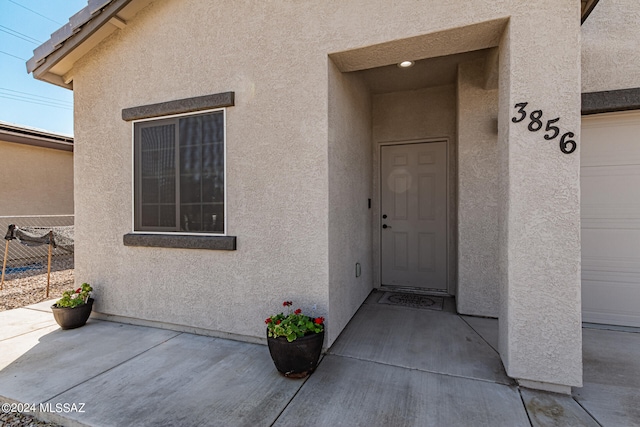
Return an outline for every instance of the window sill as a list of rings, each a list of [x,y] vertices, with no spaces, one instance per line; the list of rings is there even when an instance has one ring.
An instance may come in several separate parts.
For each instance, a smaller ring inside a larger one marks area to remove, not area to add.
[[[236,236],[202,236],[180,235],[139,234],[138,234],[129,233],[123,236],[123,241],[125,246],[153,247],[170,248],[196,249],[217,250],[223,250],[232,251],[236,250]]]

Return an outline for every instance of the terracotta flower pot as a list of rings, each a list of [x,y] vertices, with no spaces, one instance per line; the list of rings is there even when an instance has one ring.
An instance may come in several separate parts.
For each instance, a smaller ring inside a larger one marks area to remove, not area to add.
[[[273,361],[278,371],[287,377],[294,378],[303,378],[309,375],[316,369],[320,356],[324,339],[324,331],[308,335],[290,342],[284,337],[276,337],[278,338],[267,337],[269,350]]]
[[[91,313],[94,300],[90,297],[86,303],[73,308],[65,307],[57,307],[53,304],[52,308],[53,314],[56,321],[62,329],[73,329],[85,325]]]

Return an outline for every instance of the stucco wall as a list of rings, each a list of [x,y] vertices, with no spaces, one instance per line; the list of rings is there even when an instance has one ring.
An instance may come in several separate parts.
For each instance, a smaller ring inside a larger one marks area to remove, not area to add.
[[[195,327],[250,337],[264,337],[264,318],[282,310],[282,301],[289,300],[309,313],[315,304],[317,314],[328,317],[327,160],[326,55],[305,59],[308,74],[291,73],[291,61],[306,57],[306,41],[295,38],[285,41],[287,60],[273,61],[272,41],[261,37],[263,24],[281,28],[281,22],[250,18],[259,15],[247,4],[226,9],[209,2],[162,1],[153,3],[123,30],[110,38],[79,64],[74,84],[77,117],[76,128],[78,174],[84,178],[77,187],[76,280],[91,282],[96,290],[96,310],[103,313]],[[132,125],[120,119],[122,108],[232,90],[236,93],[236,105],[227,110],[227,172],[226,176],[228,233],[238,237],[237,252],[133,247],[123,247],[122,236],[132,231]],[[185,56],[185,47],[197,40],[197,46],[212,46]],[[229,42],[221,43],[217,34],[229,34]],[[235,16],[250,17],[240,23]]]
[[[582,92],[589,92],[640,87],[640,48],[640,30],[640,3],[636,0],[601,0],[581,27],[582,35]]]
[[[0,168],[0,215],[4,216],[15,215],[73,215],[74,211],[73,184],[73,152],[30,146],[22,144],[0,141],[0,157],[2,161]]]
[[[580,288],[580,147],[570,155],[560,152],[558,139],[549,142],[543,139],[543,131],[533,132],[528,130],[529,120],[514,124],[511,119],[518,116],[515,103],[528,102],[528,111],[542,110],[544,119],[560,117],[558,124],[563,132],[572,131],[576,141],[580,141],[580,50],[571,48],[580,45],[579,2],[536,1],[536,8],[528,10],[526,16],[516,13],[512,17],[500,44],[499,105],[499,149],[501,186],[498,199],[500,230],[500,294],[501,298],[499,347],[501,356],[508,374],[525,382],[562,384],[561,391],[570,392],[568,386],[582,386]]]
[[[499,179],[498,164],[497,137],[498,89],[485,90],[485,59],[475,61],[461,64],[458,69],[457,103],[458,149],[458,280],[457,307],[461,314],[497,317],[499,308],[498,231],[498,215],[497,204]]]
[[[372,195],[371,104],[370,92],[360,77],[352,73],[341,73],[330,59],[329,64],[329,120],[332,125],[329,129],[328,141],[329,221],[329,309],[332,320],[331,327],[328,331],[328,341],[332,343],[373,288],[373,269],[371,252],[372,244],[372,211],[368,206],[368,200]],[[360,276],[356,278],[356,263],[361,264]]]
[[[454,85],[447,85],[430,88],[374,95],[372,108],[374,157],[374,194],[379,195],[379,185],[380,143],[444,139],[448,140],[448,186],[449,190],[448,199],[449,252],[449,261],[448,280],[451,293],[455,293],[455,234],[452,230],[455,226],[455,191],[456,169],[455,165],[456,149],[456,89]],[[374,221],[373,246],[373,254],[376,267],[374,281],[376,286],[380,286],[380,237],[381,223],[379,199],[375,196],[373,208]]]
[[[472,7],[462,0],[457,4],[424,4],[424,14],[409,0],[396,3],[391,20],[386,2],[316,2],[274,4],[254,2],[223,5],[193,0],[155,2],[75,64],[73,72],[76,107],[76,152],[79,176],[83,177],[76,187],[77,279],[94,283],[99,312],[203,328],[251,337],[263,337],[263,318],[280,308],[282,300],[289,299],[306,309],[316,304],[318,315],[329,311],[328,162],[328,54],[504,17],[507,13],[505,4],[486,1]],[[229,235],[238,235],[238,251],[232,252],[124,247],[121,236],[131,231],[132,194],[131,125],[119,118],[123,108],[231,90],[236,92],[236,105],[227,111],[227,207]],[[194,53],[186,55],[184,50],[195,42]],[[464,41],[455,45],[456,51],[464,50]],[[136,298],[130,298],[131,289],[136,289]]]
[[[500,97],[504,187],[499,205],[505,232],[501,237],[501,352],[510,375],[577,386],[580,371],[579,272],[579,210],[577,157],[559,154],[556,144],[542,145],[523,129],[510,123],[511,105],[525,98],[551,114],[563,116],[563,124],[579,133],[579,52],[557,46],[579,46],[579,3],[540,0],[533,9],[530,1],[454,0],[449,2],[397,0],[391,9],[387,1],[230,2],[156,1],[76,64],[73,75],[76,100],[76,174],[83,179],[76,182],[77,280],[95,284],[98,311],[234,334],[246,339],[264,336],[264,317],[280,309],[282,300],[289,299],[306,310],[317,303],[317,315],[327,314],[331,340],[337,335],[365,286],[353,292],[331,287],[330,277],[345,277],[355,259],[340,264],[333,252],[355,257],[362,249],[340,247],[329,230],[331,221],[343,228],[360,226],[356,201],[346,207],[350,218],[344,222],[330,211],[330,203],[367,188],[333,191],[332,171],[344,171],[344,166],[335,156],[356,147],[340,144],[351,134],[359,146],[365,136],[366,115],[350,114],[356,119],[354,131],[336,123],[335,112],[367,104],[359,84],[340,77],[328,62],[328,54],[390,42],[355,55],[369,66],[389,65],[383,61],[411,51],[418,59],[489,47],[509,16],[511,23],[503,47]],[[119,118],[123,108],[227,91],[236,92],[236,105],[227,110],[227,205],[229,234],[238,236],[238,250],[233,252],[124,247],[121,236],[131,231],[132,194],[131,124]],[[455,86],[373,97],[373,142],[447,136],[455,142]],[[387,112],[410,125],[381,129],[376,107],[404,97],[414,98],[419,107],[427,94],[446,100],[433,108],[435,121],[410,119],[401,107]],[[366,171],[346,173],[345,180],[368,176]],[[347,303],[333,303],[333,296],[354,295]],[[361,228],[355,228],[360,245],[368,240]],[[465,26],[493,21],[468,31]],[[447,36],[429,34],[451,29]],[[330,101],[330,83],[336,97]],[[380,222],[375,218],[373,237]]]

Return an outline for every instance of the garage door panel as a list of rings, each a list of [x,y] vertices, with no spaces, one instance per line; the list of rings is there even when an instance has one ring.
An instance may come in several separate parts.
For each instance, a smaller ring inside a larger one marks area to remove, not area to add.
[[[582,228],[582,293],[583,321],[588,322],[640,327],[640,114],[636,112],[603,115],[583,118],[581,142],[581,206]]]
[[[583,259],[582,274],[582,280],[596,281],[604,283],[609,282],[618,282],[633,285],[637,284],[640,279],[640,271],[637,267],[637,260],[625,260],[615,259],[607,262],[607,260],[597,260]]]
[[[635,283],[588,280],[583,279],[582,284],[582,290],[583,322],[598,323],[640,327],[640,315],[637,311],[637,302],[640,298],[640,290]],[[613,306],[606,303],[610,298],[610,294],[615,294],[617,303]]]
[[[620,114],[607,114],[584,117],[582,122],[581,143],[581,166],[586,167],[591,166],[640,164],[640,151],[637,146],[640,142],[640,136],[637,132],[639,127],[638,123],[640,115],[636,113],[624,113]],[[615,150],[610,149],[615,145]]]
[[[612,260],[623,260],[636,268],[640,268],[640,229],[622,228],[623,229],[601,228],[588,229],[583,226],[582,233],[582,248],[583,264],[587,261],[599,258],[605,262]]]
[[[638,196],[638,188],[633,186],[625,185],[629,182],[638,182],[640,179],[640,165],[625,165],[623,166],[606,166],[600,167],[590,166],[582,166],[581,173],[581,184],[584,189],[581,202],[583,207],[596,206],[600,204],[615,205],[610,208],[618,208],[620,204],[627,207],[636,207],[640,213],[640,202],[634,198]]]
[[[599,229],[636,230],[640,229],[640,205],[616,206],[614,209],[606,205],[588,206],[583,206],[582,213],[582,230],[589,230]]]

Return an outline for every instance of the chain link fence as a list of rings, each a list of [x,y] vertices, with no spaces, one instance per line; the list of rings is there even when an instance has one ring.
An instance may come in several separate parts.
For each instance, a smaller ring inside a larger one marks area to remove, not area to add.
[[[27,246],[16,240],[2,240],[2,255],[6,254],[5,283],[13,280],[47,273],[48,263],[49,245]],[[17,227],[35,227],[45,229],[49,228],[74,225],[74,215],[40,215],[38,216],[0,216],[0,232],[3,237],[7,233],[9,225],[13,224]],[[51,259],[51,272],[74,269],[74,258],[73,251],[60,247],[52,248]]]

